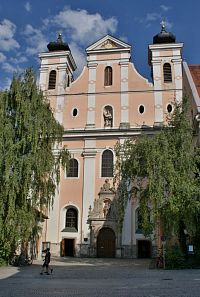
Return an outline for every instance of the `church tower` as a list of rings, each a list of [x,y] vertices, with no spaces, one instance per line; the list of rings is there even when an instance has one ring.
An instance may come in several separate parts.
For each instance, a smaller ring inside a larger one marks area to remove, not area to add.
[[[182,99],[182,53],[183,43],[177,43],[176,38],[171,32],[167,32],[165,27],[165,23],[166,22],[162,21],[162,25],[161,32],[153,37],[153,44],[149,45],[149,64],[151,67],[152,76],[154,88],[154,95],[155,121],[155,125],[161,125],[165,120],[165,114],[172,111],[174,103],[180,103]]]
[[[41,60],[40,75],[40,79],[39,83],[41,89],[51,102],[51,106],[55,109],[55,117],[62,125],[63,121],[63,116],[64,96],[65,90],[70,87],[71,83],[73,80],[73,73],[76,69],[76,65],[70,50],[68,44],[63,42],[61,34],[59,34],[56,42],[50,42],[47,46],[49,52],[40,53],[39,57]]]

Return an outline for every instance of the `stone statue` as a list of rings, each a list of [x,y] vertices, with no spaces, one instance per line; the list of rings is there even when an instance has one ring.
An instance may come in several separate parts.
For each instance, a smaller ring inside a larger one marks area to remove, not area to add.
[[[110,215],[111,207],[111,201],[107,199],[107,200],[104,201],[104,205],[103,210],[104,218],[108,217]]]
[[[110,186],[109,179],[106,179],[105,182],[101,188],[101,191],[104,191],[102,192],[106,191],[110,191],[111,190]]]
[[[110,108],[106,107],[105,106],[103,114],[104,118],[104,127],[112,127],[112,114]]]

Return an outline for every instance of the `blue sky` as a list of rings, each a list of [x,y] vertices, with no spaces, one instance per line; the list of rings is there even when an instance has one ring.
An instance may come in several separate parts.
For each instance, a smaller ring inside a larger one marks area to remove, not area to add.
[[[190,64],[200,64],[200,41],[199,24],[200,0],[185,1],[181,0],[111,0],[33,0],[26,1],[20,0],[0,0],[0,89],[8,88],[14,71],[20,72],[27,67],[34,67],[38,73],[40,60],[38,58],[39,52],[46,51],[46,46],[49,41],[55,41],[58,33],[62,33],[64,41],[68,43],[70,47],[78,68],[75,75],[76,76],[80,73],[85,62],[85,48],[93,42],[105,35],[110,34],[127,42],[132,45],[132,60],[139,72],[144,76],[150,78],[150,70],[148,64],[148,44],[152,44],[152,37],[160,31],[160,23],[163,16],[166,20],[166,28],[175,34],[177,42],[184,42],[183,58]]]

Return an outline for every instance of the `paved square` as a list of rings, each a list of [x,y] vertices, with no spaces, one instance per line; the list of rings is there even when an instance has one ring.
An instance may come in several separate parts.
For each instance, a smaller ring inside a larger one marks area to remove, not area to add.
[[[32,266],[22,267],[8,267],[0,268],[0,297],[31,297],[35,296],[40,297],[72,297],[76,296],[87,297],[96,297],[100,296],[111,297],[126,297],[130,296],[139,297],[200,297],[200,270],[163,270],[149,269],[149,261],[143,260],[105,259],[88,259],[66,258],[54,260],[51,263],[54,270],[52,275],[40,274],[42,262],[36,261]]]

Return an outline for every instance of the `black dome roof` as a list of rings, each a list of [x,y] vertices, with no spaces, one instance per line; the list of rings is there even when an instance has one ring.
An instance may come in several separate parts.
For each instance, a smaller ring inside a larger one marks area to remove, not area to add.
[[[153,44],[171,43],[175,43],[176,41],[176,37],[171,32],[167,32],[165,28],[165,24],[163,20],[161,24],[162,24],[161,32],[159,33],[153,37]]]
[[[50,52],[55,51],[70,51],[70,49],[67,43],[64,43],[62,39],[62,35],[60,34],[59,34],[57,39],[58,40],[54,42],[50,42],[47,46],[47,47]]]

